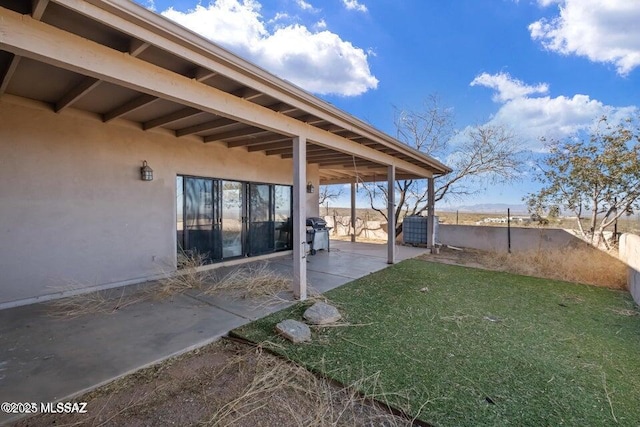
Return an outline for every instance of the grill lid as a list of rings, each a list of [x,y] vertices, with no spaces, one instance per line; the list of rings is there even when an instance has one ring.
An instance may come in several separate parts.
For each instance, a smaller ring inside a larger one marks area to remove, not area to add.
[[[319,217],[310,217],[306,219],[306,225],[309,226],[313,227],[315,229],[319,229],[326,228],[327,223],[326,222],[323,218]]]

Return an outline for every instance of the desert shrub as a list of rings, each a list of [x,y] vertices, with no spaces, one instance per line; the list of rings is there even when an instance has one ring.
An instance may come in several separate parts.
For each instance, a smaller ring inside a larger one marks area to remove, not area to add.
[[[160,270],[166,277],[160,280],[158,286],[150,290],[158,297],[165,297],[195,289],[202,289],[207,282],[209,276],[208,273],[199,271],[199,268],[205,265],[205,257],[199,253],[181,252],[178,256],[177,265],[179,270],[175,272],[167,272],[162,269]]]
[[[277,272],[270,267],[269,263],[265,262],[261,263],[254,263],[236,268],[225,274],[219,274],[218,277],[214,277],[210,280],[213,284],[203,291],[205,294],[214,295],[220,293],[241,298],[262,297],[267,297],[289,289],[291,285],[291,279]]]

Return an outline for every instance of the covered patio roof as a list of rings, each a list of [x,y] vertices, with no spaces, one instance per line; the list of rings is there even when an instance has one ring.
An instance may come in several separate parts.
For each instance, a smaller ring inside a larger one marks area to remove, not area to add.
[[[449,168],[436,160],[403,144],[371,126],[157,14],[127,0],[0,0],[0,96],[14,102],[35,102],[58,113],[78,111],[95,116],[105,122],[125,121],[146,131],[163,133],[235,149],[293,159],[293,138],[303,135],[306,141],[306,162],[319,165],[320,184],[343,183],[387,179],[388,166],[394,166],[396,179],[428,178],[450,172]]]

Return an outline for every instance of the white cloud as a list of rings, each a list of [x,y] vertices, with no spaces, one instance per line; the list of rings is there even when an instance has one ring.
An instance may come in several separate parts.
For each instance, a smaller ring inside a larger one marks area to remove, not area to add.
[[[354,46],[328,30],[312,31],[302,24],[292,24],[269,30],[264,19],[260,13],[261,5],[257,0],[215,0],[207,6],[198,5],[192,10],[182,13],[171,8],[161,13],[165,16],[250,60],[282,78],[300,86],[304,89],[319,94],[334,94],[346,96],[355,96],[377,87],[378,81],[371,73],[368,62],[368,57],[364,50]],[[280,19],[288,15],[281,13],[276,15]],[[318,30],[323,28],[320,20]]]
[[[532,39],[540,41],[546,49],[566,55],[572,54],[585,57],[592,61],[614,64],[619,74],[624,76],[640,65],[640,2],[636,0],[538,0],[538,4],[545,7],[554,4],[558,5],[559,14],[552,19],[542,19],[530,24],[529,29]]]
[[[277,12],[274,17],[269,20],[268,23],[272,24],[278,22],[278,21],[287,20],[291,18],[289,14],[285,12]]]
[[[484,73],[475,78],[470,84],[472,87],[478,85],[488,87],[497,91],[493,98],[495,102],[506,101],[532,94],[543,94],[548,92],[549,88],[547,84],[540,83],[535,86],[528,86],[521,81],[513,78],[507,73],[500,73],[492,75]]]
[[[323,20],[325,19],[322,19],[315,24],[314,23],[314,28],[317,30],[325,30],[327,27],[327,23]],[[367,52],[368,54],[370,53],[368,52]]]
[[[539,139],[543,137],[552,138],[563,138],[584,130],[588,130],[602,115],[608,115],[611,124],[639,110],[635,106],[621,107],[610,106],[583,94],[577,94],[570,97],[564,96],[552,97],[548,95],[542,96],[531,96],[546,94],[549,88],[547,84],[538,84],[534,86],[529,86],[505,73],[490,75],[485,73],[478,76],[472,81],[471,85],[488,87],[496,91],[493,100],[501,104],[498,111],[490,120],[490,124],[503,124],[515,129],[519,135],[529,141],[530,149],[537,151],[542,149]]]
[[[358,2],[358,0],[342,0],[345,7],[349,10],[355,10],[361,12],[367,12],[368,9],[367,9],[366,5],[363,4]]]
[[[544,7],[546,7],[552,4],[560,4],[565,0],[538,0],[538,4]]]
[[[314,10],[314,7],[309,3],[303,0],[296,0],[297,5],[302,9],[305,10]]]

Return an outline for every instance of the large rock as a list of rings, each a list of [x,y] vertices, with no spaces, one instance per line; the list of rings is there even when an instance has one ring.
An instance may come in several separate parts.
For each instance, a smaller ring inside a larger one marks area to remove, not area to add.
[[[334,323],[341,319],[341,315],[335,307],[330,305],[323,302],[317,302],[310,307],[304,312],[303,317],[308,321],[313,324],[320,325]]]
[[[286,319],[276,325],[276,330],[278,333],[294,343],[298,343],[312,340],[311,339],[311,332],[309,327],[305,324],[301,322],[291,319]]]

